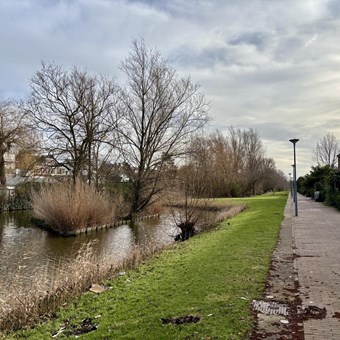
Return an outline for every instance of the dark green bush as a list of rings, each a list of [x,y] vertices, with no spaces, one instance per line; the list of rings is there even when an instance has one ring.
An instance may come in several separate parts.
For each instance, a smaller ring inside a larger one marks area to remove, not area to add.
[[[315,191],[319,191],[320,195],[318,201],[324,201],[328,205],[335,206],[340,209],[339,197],[340,183],[340,172],[328,166],[316,166],[318,167],[313,167],[310,173],[298,179],[298,189],[301,194],[308,196],[313,198]]]
[[[339,211],[340,209],[340,191],[337,191],[334,195],[334,205]]]

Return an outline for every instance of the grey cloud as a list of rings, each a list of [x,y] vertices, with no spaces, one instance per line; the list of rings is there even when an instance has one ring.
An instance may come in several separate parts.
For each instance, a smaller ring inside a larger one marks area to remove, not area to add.
[[[300,37],[296,36],[289,36],[282,39],[281,39],[280,43],[275,52],[275,58],[276,60],[285,62],[290,61],[300,54],[303,49],[304,43]]]
[[[340,16],[340,2],[337,0],[333,0],[329,2],[328,7],[330,14],[333,18],[339,18]]]
[[[172,52],[169,58],[171,62],[172,61],[184,66],[189,66],[199,68],[203,68],[207,67],[209,68],[214,67],[215,64],[221,62],[225,64],[231,64],[236,62],[232,55],[231,51],[226,48],[218,47],[204,48],[200,51],[196,51],[190,47],[182,46]]]
[[[269,38],[269,36],[268,35],[261,32],[245,32],[247,33],[243,33],[236,37],[229,40],[227,44],[233,45],[248,44],[253,45],[260,50],[262,50],[267,46],[267,42]]]
[[[262,138],[272,141],[287,141],[291,138],[294,133],[290,127],[286,124],[280,123],[264,122],[258,123],[254,122],[253,127],[257,129],[259,132]],[[270,117],[268,117],[269,119],[270,121]]]

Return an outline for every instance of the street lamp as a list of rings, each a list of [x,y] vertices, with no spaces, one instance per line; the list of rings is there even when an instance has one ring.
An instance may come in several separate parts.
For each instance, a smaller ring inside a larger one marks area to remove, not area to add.
[[[293,176],[294,194],[295,212],[295,216],[298,216],[298,209],[297,194],[297,190],[296,173],[296,148],[295,146],[299,139],[292,139],[288,140],[293,144],[294,157],[293,172]]]
[[[294,174],[294,172],[295,164],[290,165],[292,166],[293,172],[292,188],[292,197],[294,204],[295,202],[295,190],[294,177],[295,179]]]

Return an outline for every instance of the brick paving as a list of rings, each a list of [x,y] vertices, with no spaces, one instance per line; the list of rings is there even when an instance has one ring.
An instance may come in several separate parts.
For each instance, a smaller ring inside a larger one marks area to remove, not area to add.
[[[288,316],[280,315],[267,315],[263,313],[255,311],[254,328],[250,340],[262,339],[273,340],[289,340],[304,339],[303,330],[303,325],[297,317],[297,309],[300,305],[297,281],[297,272],[294,266],[294,253],[292,223],[293,217],[291,199],[289,198],[284,211],[284,219],[281,224],[280,232],[276,247],[272,256],[272,260],[263,296],[263,300],[268,301],[275,301],[286,305],[289,309]],[[288,324],[281,322],[288,319]]]
[[[294,267],[297,273],[299,284],[299,288],[302,308],[309,306],[316,306],[320,308],[326,308],[327,314],[325,318],[321,319],[309,319],[303,323],[305,340],[323,340],[340,339],[340,224],[340,212],[334,208],[325,206],[322,203],[316,202],[309,198],[299,195],[298,198],[298,206],[299,216],[291,219],[292,223],[293,237],[295,252]]]

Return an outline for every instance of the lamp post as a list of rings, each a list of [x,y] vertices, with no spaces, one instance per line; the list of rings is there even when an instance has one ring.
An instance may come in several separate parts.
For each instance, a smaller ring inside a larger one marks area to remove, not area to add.
[[[292,166],[293,172],[292,188],[292,197],[294,204],[296,199],[295,196],[295,177],[294,172],[295,164],[290,165]]]
[[[296,143],[300,140],[298,139],[292,139],[288,140],[293,144],[294,157],[293,172],[293,178],[294,194],[295,212],[295,216],[298,216],[298,209],[297,194],[297,190],[296,173]]]

